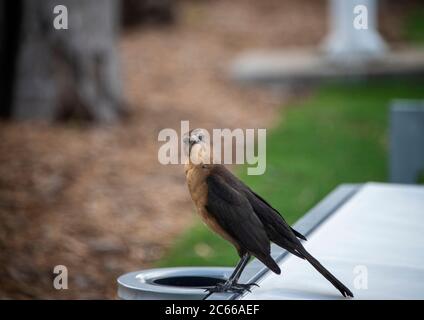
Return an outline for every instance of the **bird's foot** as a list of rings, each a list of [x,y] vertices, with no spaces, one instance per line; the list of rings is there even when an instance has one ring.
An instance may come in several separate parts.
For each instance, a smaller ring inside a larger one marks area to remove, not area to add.
[[[214,287],[205,289],[205,292],[208,292],[208,294],[204,299],[208,298],[212,293],[227,292],[231,292],[241,294],[245,292],[246,291],[251,292],[250,287],[255,286],[259,287],[259,285],[255,283],[251,283],[243,284],[233,282],[228,280],[224,283],[219,283]]]
[[[245,291],[251,292],[251,290],[250,290],[252,286],[256,286],[259,287],[259,285],[253,282],[251,283],[244,284],[236,283],[232,284],[231,288],[230,286],[230,291],[235,289],[239,293],[241,293]],[[240,291],[242,292],[239,292]]]

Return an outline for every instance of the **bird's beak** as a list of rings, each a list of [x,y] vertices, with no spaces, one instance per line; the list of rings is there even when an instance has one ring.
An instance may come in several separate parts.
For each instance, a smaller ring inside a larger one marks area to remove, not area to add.
[[[198,137],[196,136],[192,136],[191,138],[190,136],[189,143],[191,147],[193,145],[200,141]]]

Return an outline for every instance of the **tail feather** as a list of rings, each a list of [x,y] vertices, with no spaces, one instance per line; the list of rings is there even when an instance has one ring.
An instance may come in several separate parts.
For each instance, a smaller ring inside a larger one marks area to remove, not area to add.
[[[293,233],[294,233],[296,237],[301,239],[307,241],[306,237],[302,234],[296,230],[292,228],[291,229]]]
[[[270,255],[266,255],[268,256],[256,257],[263,263],[271,270],[275,273],[277,274],[281,274],[281,270],[277,263],[274,260]]]
[[[334,276],[324,267],[321,264],[318,260],[317,260],[310,254],[304,249],[301,251],[304,256],[308,262],[310,262],[313,267],[319,272],[330,282],[334,285],[334,287],[338,289],[344,297],[353,297],[353,293]]]

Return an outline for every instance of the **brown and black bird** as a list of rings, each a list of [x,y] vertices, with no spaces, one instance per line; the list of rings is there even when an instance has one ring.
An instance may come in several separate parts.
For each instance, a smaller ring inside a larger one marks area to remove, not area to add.
[[[300,258],[306,260],[341,292],[344,297],[353,297],[353,293],[326,269],[310,254],[305,249],[299,239],[307,240],[304,236],[289,226],[282,216],[270,204],[241,181],[222,165],[218,164],[212,164],[210,152],[210,144],[208,140],[209,135],[201,129],[196,129],[189,132],[188,137],[183,141],[187,144],[189,157],[185,167],[186,179],[191,196],[198,212],[207,226],[234,245],[241,259],[229,279],[225,282],[209,290],[211,292],[236,292],[240,293],[245,290],[249,290],[252,284],[240,284],[238,281],[243,270],[253,255],[270,269],[277,274],[281,273],[280,268],[270,255],[270,243],[274,243]]]

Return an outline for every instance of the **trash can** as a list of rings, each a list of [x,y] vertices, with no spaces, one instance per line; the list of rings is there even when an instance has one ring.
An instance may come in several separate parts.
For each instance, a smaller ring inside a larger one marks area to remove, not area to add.
[[[199,300],[204,298],[207,293],[205,289],[213,287],[220,282],[224,282],[231,274],[234,268],[222,267],[178,267],[176,268],[163,268],[151,269],[127,273],[118,278],[118,298],[125,300]]]

